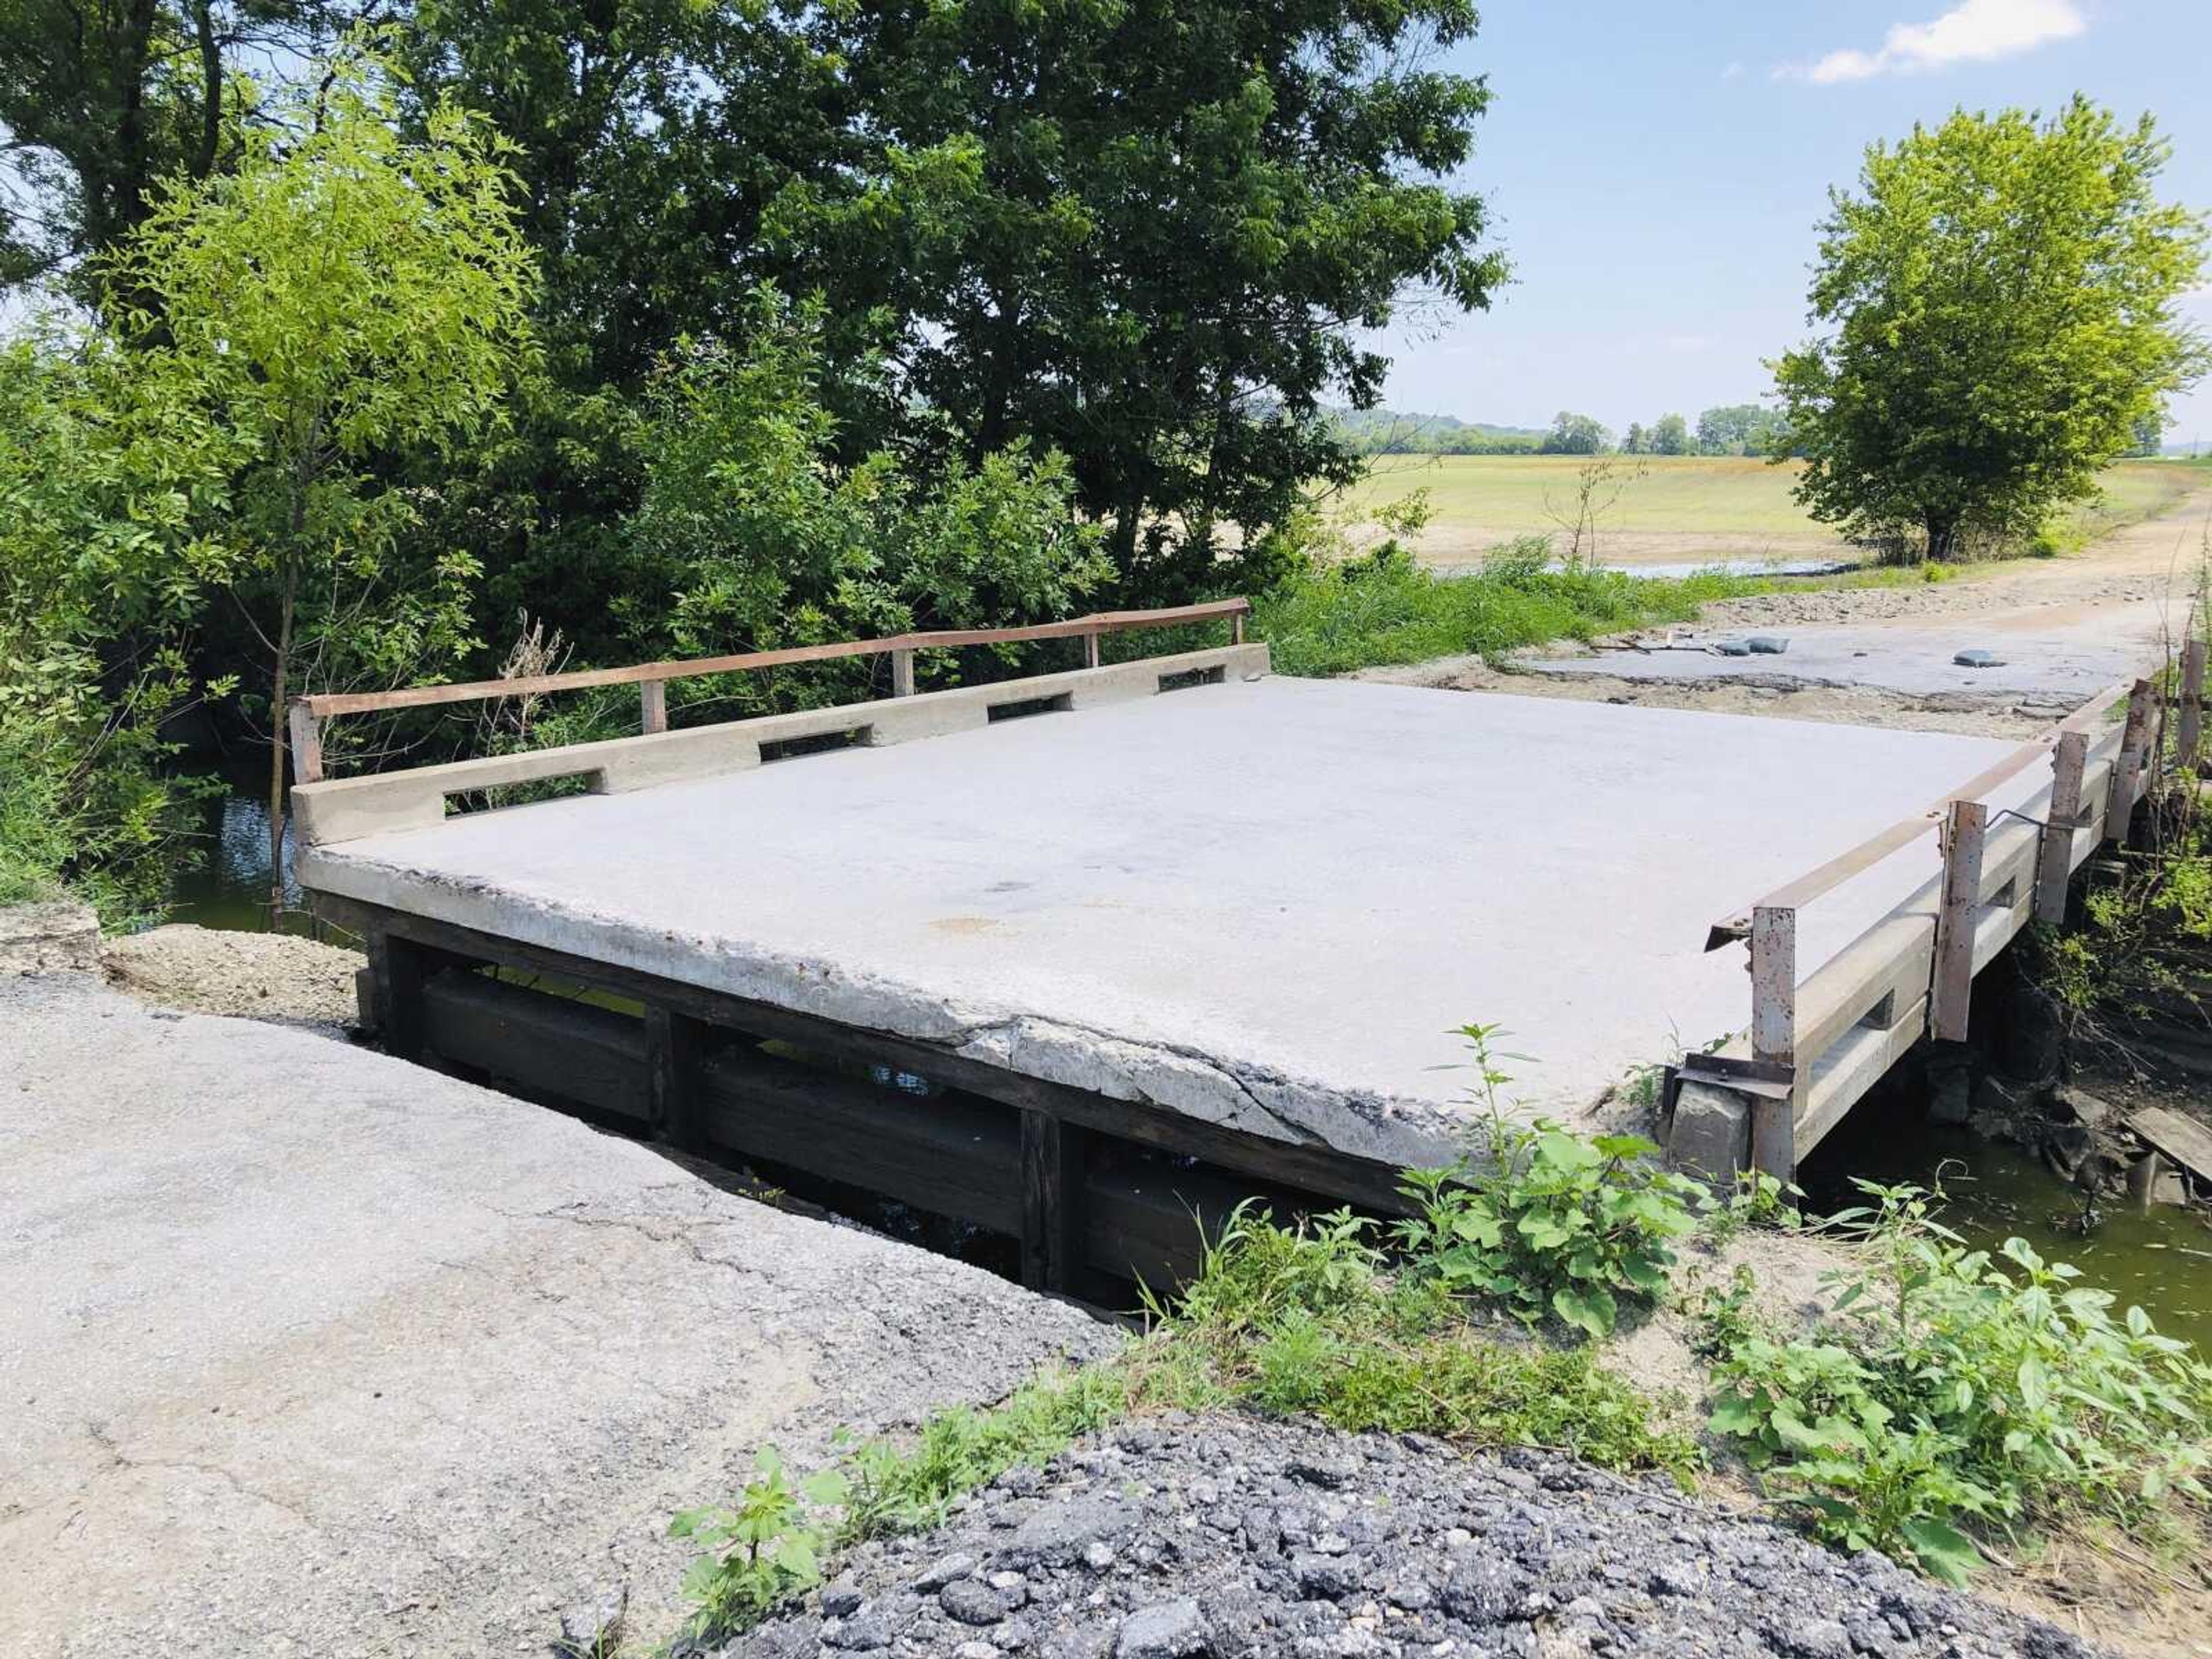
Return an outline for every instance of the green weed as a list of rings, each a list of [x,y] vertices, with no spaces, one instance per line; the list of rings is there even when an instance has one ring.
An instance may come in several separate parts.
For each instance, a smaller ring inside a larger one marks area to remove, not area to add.
[[[1671,1245],[1698,1229],[1697,1212],[1710,1203],[1700,1184],[1661,1166],[1656,1143],[1632,1134],[1582,1138],[1547,1120],[1523,1127],[1504,1118],[1498,1091],[1510,1079],[1499,1068],[1496,1025],[1462,1027],[1475,1055],[1478,1098],[1488,1109],[1490,1145],[1482,1162],[1407,1172],[1403,1188],[1418,1212],[1396,1226],[1396,1239],[1414,1272],[1431,1275],[1453,1292],[1477,1292],[1496,1298],[1527,1323],[1554,1316],[1594,1339],[1611,1334],[1623,1298],[1648,1304],[1663,1291],[1676,1258]]]
[[[820,1582],[820,1558],[832,1534],[829,1522],[819,1511],[845,1503],[848,1490],[845,1476],[835,1468],[820,1471],[795,1486],[787,1478],[779,1453],[770,1445],[757,1454],[755,1479],[744,1488],[734,1507],[697,1509],[678,1514],[671,1523],[671,1535],[696,1540],[706,1547],[688,1571],[684,1589],[698,1607],[697,1623],[702,1629],[739,1628],[756,1621],[775,1606]]]
[[[1850,1547],[1870,1547],[1908,1554],[1932,1574],[1957,1583],[1975,1559],[1964,1525],[2039,1527],[2080,1511],[2128,1523],[2146,1519],[2168,1495],[2203,1500],[2212,1372],[2182,1343],[2159,1335],[2139,1308],[2115,1319],[2112,1295],[2079,1285],[2076,1268],[2044,1261],[2022,1239],[2009,1240],[2000,1253],[1969,1249],[1931,1218],[1931,1195],[1915,1188],[1860,1183],[1872,1202],[1831,1219],[1858,1245],[1866,1265],[1833,1279],[1835,1320],[1824,1339],[1780,1343],[1742,1328],[1733,1331],[1713,1370],[1721,1391],[1711,1425],[1778,1473],[1777,1488],[1805,1512],[1817,1534]]]
[[[1682,579],[1642,579],[1586,566],[1551,569],[1549,539],[1534,536],[1492,553],[1478,575],[1443,575],[1419,567],[1404,555],[1366,556],[1298,577],[1257,602],[1253,623],[1255,636],[1269,643],[1276,672],[1301,676],[1323,676],[1461,653],[1497,659],[1521,647],[1693,618],[1704,603],[1755,591],[1753,582],[1712,573]]]

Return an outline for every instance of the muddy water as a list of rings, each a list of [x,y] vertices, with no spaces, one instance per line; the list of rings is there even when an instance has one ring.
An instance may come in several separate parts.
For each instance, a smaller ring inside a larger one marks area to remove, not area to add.
[[[1925,1122],[1913,1101],[1870,1102],[1824,1142],[1800,1172],[1809,1212],[1829,1213],[1861,1200],[1849,1177],[1942,1188],[1946,1197],[1942,1220],[1973,1246],[1995,1249],[2009,1237],[2020,1236],[2047,1259],[2070,1261],[2082,1270],[2085,1283],[2112,1291],[2121,1306],[2141,1305],[2162,1333],[2191,1341],[2204,1353],[2212,1354],[2212,1220],[2204,1211],[2160,1205],[2141,1212],[2119,1195],[2100,1200],[2085,1226],[2081,1198],[2024,1149]]]

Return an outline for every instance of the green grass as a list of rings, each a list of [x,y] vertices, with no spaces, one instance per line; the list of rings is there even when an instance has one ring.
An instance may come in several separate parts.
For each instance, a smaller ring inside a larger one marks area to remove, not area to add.
[[[1347,502],[1354,522],[1370,521],[1375,509],[1425,488],[1435,515],[1429,536],[1444,550],[1475,534],[1497,539],[1557,529],[1547,503],[1567,510],[1584,458],[1563,456],[1382,457]],[[1832,532],[1807,516],[1790,495],[1797,467],[1748,458],[1620,458],[1620,466],[1645,465],[1646,475],[1629,484],[1604,522],[1608,535],[1772,537],[1778,541],[1832,540]],[[2089,538],[2155,514],[2205,481],[2205,472],[2175,462],[2133,461],[2117,464],[2106,476],[2106,501],[2070,515],[2071,528]]]
[[[1498,658],[1523,647],[1693,619],[1703,603],[1762,591],[1769,583],[1715,573],[1680,579],[1635,579],[1616,570],[1548,571],[1540,568],[1533,550],[1515,559],[1495,558],[1480,574],[1448,578],[1398,562],[1340,566],[1299,580],[1256,603],[1252,632],[1271,646],[1275,672],[1292,675],[1324,676],[1457,654]]]

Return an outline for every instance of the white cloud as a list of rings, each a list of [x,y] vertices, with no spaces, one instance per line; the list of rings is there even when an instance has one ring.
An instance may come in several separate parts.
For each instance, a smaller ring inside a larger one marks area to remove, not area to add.
[[[1731,61],[1722,70],[1720,78],[1724,81],[1734,81],[1741,78],[1746,74],[1746,66],[1741,61]]]
[[[1844,48],[1829,53],[1809,66],[1784,65],[1774,71],[1778,77],[1808,79],[1821,85],[1862,80],[1887,73],[1925,73],[1968,63],[1984,62],[2026,52],[2049,43],[2076,37],[2086,31],[2087,21],[2071,0],[1963,0],[1960,4],[1928,22],[1893,24],[1878,51]]]

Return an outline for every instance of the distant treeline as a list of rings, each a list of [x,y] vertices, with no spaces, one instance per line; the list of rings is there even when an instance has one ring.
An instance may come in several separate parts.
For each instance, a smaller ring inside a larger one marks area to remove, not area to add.
[[[1786,430],[1778,412],[1753,404],[1711,407],[1699,415],[1694,428],[1681,413],[1664,414],[1649,426],[1636,422],[1620,436],[1593,416],[1562,410],[1547,429],[1463,422],[1449,416],[1407,413],[1382,409],[1336,411],[1337,428],[1352,446],[1364,454],[1534,454],[1767,455],[1787,447]]]
[[[1409,413],[1383,409],[1333,411],[1336,428],[1345,441],[1362,454],[1494,455],[1521,454],[1698,456],[1765,456],[1790,452],[1787,423],[1780,412],[1754,403],[1710,407],[1698,416],[1694,428],[1683,414],[1667,412],[1648,425],[1635,422],[1620,435],[1591,416],[1561,410],[1547,429],[1463,422],[1451,416]],[[2146,416],[2136,422],[2136,442],[2128,453],[2136,458],[2191,454],[2190,447],[2163,444],[2163,421]]]

